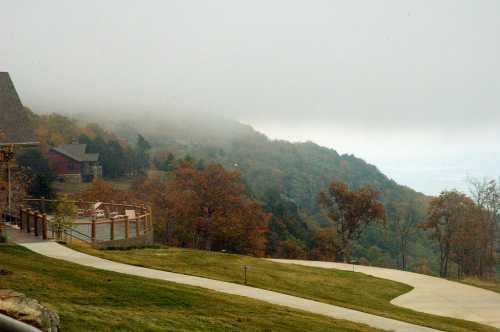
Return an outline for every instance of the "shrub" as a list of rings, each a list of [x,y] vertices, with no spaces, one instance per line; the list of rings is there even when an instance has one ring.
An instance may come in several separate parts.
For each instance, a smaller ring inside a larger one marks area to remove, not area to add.
[[[8,239],[7,235],[3,233],[0,233],[0,243],[6,243]]]

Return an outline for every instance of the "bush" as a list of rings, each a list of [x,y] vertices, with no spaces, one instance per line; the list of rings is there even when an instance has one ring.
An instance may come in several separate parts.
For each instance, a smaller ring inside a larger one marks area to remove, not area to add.
[[[0,233],[0,243],[6,243],[8,239],[7,235],[2,233]]]

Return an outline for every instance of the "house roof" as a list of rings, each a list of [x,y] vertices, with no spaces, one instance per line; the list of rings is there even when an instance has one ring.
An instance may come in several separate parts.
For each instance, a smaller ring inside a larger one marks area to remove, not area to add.
[[[69,144],[58,146],[51,149],[56,152],[57,152],[66,156],[76,161],[81,162],[94,162],[98,161],[99,155],[98,153],[86,153],[86,149],[87,145],[85,144],[78,144],[72,143],[74,144]]]
[[[10,76],[8,72],[0,72],[0,143],[20,143],[33,142],[37,141],[28,112],[24,108],[20,100]]]

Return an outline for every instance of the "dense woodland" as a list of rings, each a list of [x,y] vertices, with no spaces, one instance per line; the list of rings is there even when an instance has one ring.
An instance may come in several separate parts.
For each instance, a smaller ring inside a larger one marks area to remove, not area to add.
[[[88,152],[99,152],[105,179],[130,178],[135,180],[130,191],[117,190],[103,180],[96,180],[89,189],[79,195],[88,199],[142,200],[153,204],[158,240],[168,244],[265,256],[348,261],[413,270],[425,273],[438,273],[443,276],[464,275],[489,276],[495,271],[496,230],[498,223],[498,185],[475,182],[475,196],[471,198],[459,192],[445,192],[435,199],[398,184],[384,175],[374,166],[352,155],[339,155],[336,151],[310,143],[294,143],[270,140],[246,125],[223,119],[163,118],[137,121],[125,117],[118,122],[98,117],[77,121],[57,114],[36,115],[28,111],[41,143],[41,151],[27,151],[17,159],[32,178],[29,192],[34,196],[52,197],[51,181],[55,180],[44,156],[50,146],[70,142],[76,138],[88,146]]]

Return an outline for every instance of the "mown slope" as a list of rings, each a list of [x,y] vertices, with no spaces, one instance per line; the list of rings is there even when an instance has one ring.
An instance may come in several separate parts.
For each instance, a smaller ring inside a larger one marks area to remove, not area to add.
[[[4,271],[0,278],[0,288],[14,289],[40,301],[60,314],[62,331],[128,331],[132,332],[147,331],[205,331],[224,332],[247,331],[309,331],[374,332],[378,330],[350,322],[331,319],[240,297],[225,295],[210,291],[171,283],[97,270],[44,257],[17,246],[0,245],[0,268]]]
[[[247,282],[250,286],[266,289],[345,307],[378,315],[446,331],[466,332],[473,331],[498,331],[497,329],[472,322],[426,314],[400,307],[390,304],[391,300],[411,290],[410,286],[389,280],[372,277],[361,273],[346,271],[308,267],[290,264],[282,264],[247,256],[180,248],[170,247],[124,250],[99,250],[83,245],[73,245],[74,248],[92,255],[129,264],[173,272],[199,276],[236,283],[244,284],[244,276],[243,267],[247,266]]]

